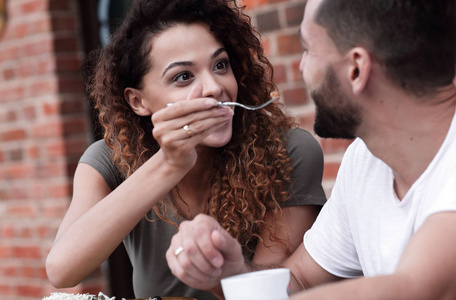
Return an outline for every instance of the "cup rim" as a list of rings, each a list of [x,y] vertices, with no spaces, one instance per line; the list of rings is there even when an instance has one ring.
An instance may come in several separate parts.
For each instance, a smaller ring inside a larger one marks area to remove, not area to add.
[[[276,268],[272,269],[268,269],[250,272],[240,274],[231,276],[221,279],[222,282],[231,281],[241,280],[245,278],[245,277],[260,278],[266,275],[282,273],[286,272],[290,272],[290,269],[286,268]]]

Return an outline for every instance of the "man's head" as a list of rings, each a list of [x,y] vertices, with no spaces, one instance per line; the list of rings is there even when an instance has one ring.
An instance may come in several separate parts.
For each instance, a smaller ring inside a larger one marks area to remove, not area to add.
[[[372,66],[377,65],[386,78],[395,86],[406,93],[416,96],[431,95],[439,89],[452,83],[455,74],[456,58],[456,5],[454,0],[441,0],[437,1],[419,0],[308,0],[304,19],[301,25],[301,33],[305,50],[300,66],[311,96],[320,95],[316,102],[317,108],[316,133],[326,137],[347,137],[354,133],[362,118],[361,107],[352,101],[353,96],[363,92],[370,82]],[[330,122],[335,122],[333,129],[342,124],[349,127],[345,133],[343,129],[336,132],[324,127]],[[322,110],[330,113],[330,109],[339,109],[331,113],[334,118],[329,119],[324,115],[319,115]],[[349,111],[354,115],[350,118],[345,114]],[[325,91],[329,87],[333,88],[331,92]],[[342,111],[343,107],[348,107],[348,111]],[[351,118],[352,124],[346,124]]]
[[[439,0],[433,1],[422,0],[322,0],[314,17],[315,22],[326,29],[327,33],[342,54],[354,47],[365,47],[383,67],[389,79],[410,92],[421,94],[431,92],[437,88],[451,83],[454,77],[456,61],[456,13],[454,0]]]

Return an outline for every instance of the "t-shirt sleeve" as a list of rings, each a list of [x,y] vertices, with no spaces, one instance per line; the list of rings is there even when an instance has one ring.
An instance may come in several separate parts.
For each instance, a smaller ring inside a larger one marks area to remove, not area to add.
[[[443,212],[456,211],[456,169],[453,169],[450,173],[446,175],[444,179],[445,181],[439,193],[438,193],[429,210],[426,215],[429,216],[436,213]]]
[[[353,153],[350,149],[353,144],[347,150],[342,161],[330,198],[321,211],[311,229],[306,232],[304,236],[304,244],[306,249],[309,254],[323,269],[336,276],[344,278],[362,277],[363,273],[351,231],[347,210],[345,203],[346,198],[344,184],[345,176],[350,176],[349,170],[347,170],[347,160],[352,159]]]
[[[323,165],[323,154],[320,145],[310,133],[302,129],[297,128],[289,131],[287,143],[287,150],[292,161],[291,166],[293,170],[292,177],[293,183],[290,192],[290,199],[283,203],[283,207],[302,205],[324,205],[326,201],[325,193],[322,187]]]
[[[99,140],[90,145],[79,160],[79,163],[83,163],[87,164],[91,166],[100,173],[105,180],[109,187],[113,190],[123,182],[123,179],[117,168],[114,164],[111,159],[111,155],[112,151],[106,144],[103,140]]]

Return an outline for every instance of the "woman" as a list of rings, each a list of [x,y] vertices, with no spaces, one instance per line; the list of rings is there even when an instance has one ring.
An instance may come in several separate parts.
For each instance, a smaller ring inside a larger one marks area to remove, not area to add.
[[[123,240],[133,266],[133,284],[136,297],[165,296],[190,296],[199,299],[215,299],[215,295],[188,287],[172,275],[166,263],[165,254],[179,223],[202,213],[212,216],[239,241],[247,258],[257,263],[280,263],[292,253],[301,242],[304,233],[314,221],[325,198],[321,185],[323,163],[321,149],[311,134],[299,129],[291,129],[292,123],[275,103],[255,112],[216,106],[217,102],[236,101],[252,105],[265,102],[275,87],[272,81],[272,69],[246,16],[233,0],[140,0],[135,2],[124,21],[102,53],[90,85],[90,93],[96,104],[104,131],[104,139],[93,144],[82,157],[75,173],[73,199],[59,230],[46,264],[49,279],[57,288],[76,285],[107,258]]]

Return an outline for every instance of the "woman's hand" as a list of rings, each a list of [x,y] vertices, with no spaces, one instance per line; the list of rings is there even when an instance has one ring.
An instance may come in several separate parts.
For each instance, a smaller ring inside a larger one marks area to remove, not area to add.
[[[199,84],[193,87],[186,100],[192,101],[179,101],[170,106],[160,110],[152,115],[152,123],[154,124],[153,135],[160,145],[165,160],[171,165],[178,168],[193,167],[196,161],[197,155],[195,149],[196,146],[209,135],[228,123],[231,119],[233,115],[232,109],[225,107],[217,107],[217,100],[210,98],[202,98],[202,86]]]
[[[198,289],[206,290],[210,290],[214,292],[220,291],[220,279],[229,276],[241,273],[247,272],[247,268],[245,264],[240,245],[237,240],[232,237],[220,226],[216,220],[204,214],[200,214],[191,221],[185,221],[180,224],[178,233],[173,237],[169,248],[166,254],[168,265],[175,276],[188,285]]]

